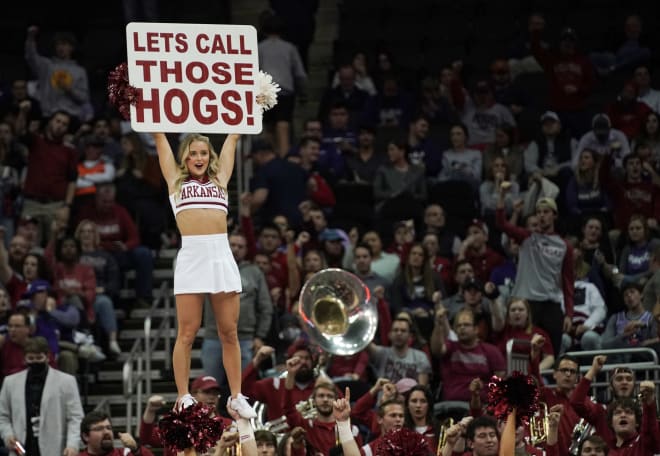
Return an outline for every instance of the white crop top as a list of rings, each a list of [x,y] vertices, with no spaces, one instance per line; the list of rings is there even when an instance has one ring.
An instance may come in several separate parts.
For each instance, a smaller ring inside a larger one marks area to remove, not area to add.
[[[191,178],[189,178],[182,182],[181,191],[179,195],[173,193],[169,195],[170,203],[175,216],[181,211],[189,209],[216,209],[224,212],[228,212],[228,200],[226,191],[218,186],[213,182],[209,180],[203,181]]]

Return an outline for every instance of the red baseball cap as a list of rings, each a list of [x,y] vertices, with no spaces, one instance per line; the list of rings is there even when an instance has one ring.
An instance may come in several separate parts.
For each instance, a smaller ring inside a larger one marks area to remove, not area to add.
[[[217,381],[215,377],[211,376],[200,376],[194,380],[191,386],[191,391],[193,392],[201,390],[203,391],[214,390],[220,390],[220,386]]]
[[[301,351],[307,351],[312,358],[314,354],[312,350],[307,341],[303,339],[299,339],[290,346],[287,351],[287,358],[293,357],[296,352]]]

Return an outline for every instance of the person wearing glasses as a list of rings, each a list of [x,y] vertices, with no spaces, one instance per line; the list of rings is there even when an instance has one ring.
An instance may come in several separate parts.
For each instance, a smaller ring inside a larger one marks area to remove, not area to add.
[[[17,454],[77,456],[79,447],[78,428],[83,418],[83,411],[76,378],[49,366],[49,345],[44,337],[34,337],[26,341],[23,348],[25,361],[27,368],[5,378],[0,391],[0,435],[3,443]]]
[[[124,456],[128,455],[139,456],[153,456],[151,450],[138,444],[131,434],[127,433],[118,432],[117,435],[122,445],[121,448],[114,448],[114,435],[113,428],[110,416],[106,412],[94,410],[85,415],[80,424],[80,435],[85,447],[77,456]]]
[[[581,418],[574,409],[571,402],[571,396],[579,379],[579,364],[577,359],[570,355],[564,354],[556,360],[553,370],[553,378],[556,384],[554,387],[546,386],[541,386],[539,401],[547,404],[548,410],[560,403],[563,407],[563,411],[559,426],[557,447],[558,454],[566,455],[572,442],[573,432],[575,426]],[[540,385],[544,385],[539,369],[539,361],[546,339],[538,333],[532,337],[530,359],[530,374],[536,377]],[[585,398],[590,404],[596,406],[593,402]]]

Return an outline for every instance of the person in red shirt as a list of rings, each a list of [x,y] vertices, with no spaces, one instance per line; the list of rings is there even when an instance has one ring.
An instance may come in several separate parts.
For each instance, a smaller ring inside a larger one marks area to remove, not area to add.
[[[579,364],[575,357],[564,354],[555,361],[553,377],[556,383],[556,387],[540,386],[540,401],[546,403],[549,409],[558,404],[563,406],[562,418],[559,425],[558,448],[561,455],[567,454],[572,441],[573,430],[580,418],[572,406],[571,395],[575,389],[579,368]],[[539,385],[544,385],[544,381],[540,378],[539,361],[542,348],[545,344],[545,337],[536,334],[532,337],[529,369],[530,375],[535,376]],[[592,404],[591,400],[585,399]]]
[[[492,270],[496,267],[504,263],[504,257],[488,246],[488,228],[485,222],[477,219],[473,219],[467,229],[467,235],[460,248],[456,261],[460,261],[466,259],[473,266],[474,276],[484,283],[489,281]]]
[[[285,382],[285,386],[283,402],[283,409],[288,423],[291,427],[300,426],[306,431],[306,438],[313,448],[325,455],[329,453],[331,448],[335,447],[337,443],[337,438],[335,430],[336,422],[333,412],[333,403],[338,398],[337,387],[328,380],[321,380],[315,385],[311,397],[313,404],[317,411],[317,416],[313,420],[304,418],[300,412],[296,410],[292,392],[295,385],[295,378],[301,367],[306,366],[300,358],[295,356],[287,359],[287,376]],[[358,446],[362,445],[357,428],[353,427],[352,433],[358,442]]]
[[[156,417],[156,412],[165,406],[164,398],[159,395],[153,395],[148,400],[139,427],[139,439],[142,444],[156,448],[164,447],[157,426]],[[191,393],[196,401],[204,404],[210,407],[215,411],[220,395],[220,386],[214,377],[206,375],[195,378],[190,387]],[[163,456],[176,456],[177,452],[165,446],[163,450]],[[228,428],[232,420],[222,417],[222,426]]]
[[[646,117],[652,110],[643,102],[638,100],[638,91],[633,81],[627,81],[624,85],[622,90],[614,102],[607,104],[605,111],[611,121],[612,128],[615,128],[623,132],[630,141],[637,138],[641,130]]]
[[[553,365],[555,360],[554,351],[548,333],[540,327],[532,324],[531,309],[528,301],[522,298],[513,298],[509,303],[507,308],[504,328],[500,331],[496,332],[493,338],[493,342],[498,346],[505,357],[507,356],[506,351],[507,342],[512,339],[521,339],[531,341],[534,334],[539,334],[544,337],[545,343],[542,349],[542,354],[540,362],[540,370],[550,369]]]
[[[284,397],[284,381],[279,376],[259,379],[259,365],[265,360],[270,359],[274,351],[273,347],[264,345],[256,353],[252,362],[243,370],[242,379],[242,387],[245,394],[253,400],[266,404],[267,421],[280,418],[284,413],[282,401]],[[311,348],[306,342],[299,340],[291,345],[287,351],[287,359],[297,357],[300,362],[300,366],[295,376],[294,385],[288,395],[294,404],[307,400],[314,390],[314,358]]]
[[[657,207],[660,202],[660,188],[654,183],[643,179],[643,169],[641,157],[633,153],[623,157],[623,165],[625,172],[624,179],[618,179],[612,175],[612,159],[606,155],[601,160],[598,179],[602,184],[612,202],[615,228],[623,232],[627,232],[629,222],[632,215],[641,214],[651,223],[657,223]]]
[[[96,223],[100,237],[100,244],[101,248],[112,253],[120,267],[122,274],[132,269],[136,271],[135,284],[136,298],[143,305],[150,303],[152,297],[154,260],[151,250],[140,244],[139,232],[135,223],[126,209],[116,202],[116,189],[114,183],[97,184],[95,206],[84,209],[79,212],[76,224],[83,220],[88,219]]]
[[[614,445],[610,445],[609,456],[643,456],[655,454],[659,451],[659,440],[660,428],[656,415],[655,386],[653,381],[642,381],[640,385],[640,401],[630,398],[619,398],[612,401],[608,407],[608,422],[614,434]]]
[[[531,36],[531,47],[533,55],[549,77],[550,90],[548,99],[550,109],[558,113],[563,125],[567,126],[574,137],[578,137],[589,130],[589,114],[586,108],[587,100],[595,83],[594,69],[587,56],[577,50],[577,34],[574,29],[567,27],[561,31],[559,39],[559,50],[542,48],[540,32],[534,32]]]
[[[80,452],[78,456],[153,456],[153,454],[149,449],[138,444],[131,434],[119,432],[118,435],[123,447],[121,448],[114,448],[114,441],[113,428],[110,417],[107,413],[100,411],[91,411],[83,419],[80,426],[81,439],[85,445],[85,449]]]
[[[588,423],[592,425],[596,433],[606,441],[611,448],[616,445],[616,439],[613,429],[610,425],[610,419],[607,409],[604,404],[595,404],[587,400],[588,395],[593,381],[601,371],[606,361],[607,357],[603,355],[599,355],[594,357],[590,368],[580,381],[577,386],[571,397],[571,404],[579,416],[585,419]],[[634,373],[630,368],[624,367],[615,368],[610,378],[610,386],[613,399],[630,398],[634,399],[635,385],[635,378]]]
[[[56,212],[60,212],[63,218],[68,221],[70,217],[70,209],[73,202],[77,177],[78,152],[72,147],[64,142],[64,137],[68,132],[71,121],[71,115],[65,111],[56,111],[50,117],[42,134],[29,133],[26,129],[27,123],[27,115],[30,109],[30,101],[21,104],[16,129],[19,135],[27,135],[25,141],[29,149],[27,164],[27,173],[24,180],[23,194],[24,198],[22,216],[33,216],[39,218],[41,231],[40,239],[45,242]]]

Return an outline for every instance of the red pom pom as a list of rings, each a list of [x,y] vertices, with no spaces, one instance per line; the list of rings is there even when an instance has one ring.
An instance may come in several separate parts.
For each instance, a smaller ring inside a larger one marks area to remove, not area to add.
[[[117,108],[121,115],[127,120],[130,118],[130,105],[136,105],[139,100],[139,89],[129,84],[128,75],[128,64],[125,62],[120,64],[113,70],[109,73],[108,82],[108,93],[110,103]]]
[[[374,454],[381,456],[398,456],[402,455],[409,456],[428,456],[434,454],[433,450],[429,447],[427,442],[423,435],[415,431],[408,428],[400,428],[398,429],[392,429],[382,436],[378,444]]]
[[[526,424],[538,409],[539,393],[539,389],[535,379],[518,371],[514,371],[508,378],[503,379],[496,376],[493,376],[489,384],[488,399],[488,408],[490,413],[498,419],[505,420],[514,408],[516,408],[516,414],[517,424]]]
[[[197,403],[178,412],[173,411],[163,416],[158,423],[158,432],[163,443],[166,447],[178,452],[193,448],[199,453],[205,453],[217,444],[223,432],[223,425],[222,418],[218,416],[211,417],[212,409],[201,403]]]

